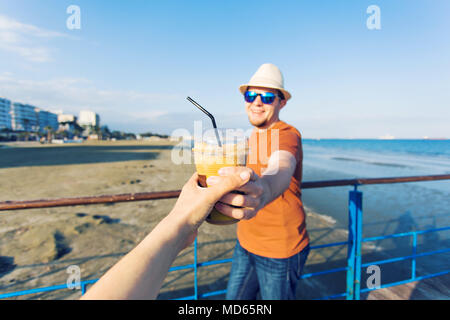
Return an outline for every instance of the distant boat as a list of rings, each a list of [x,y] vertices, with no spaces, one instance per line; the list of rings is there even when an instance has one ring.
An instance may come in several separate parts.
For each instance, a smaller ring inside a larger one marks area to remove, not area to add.
[[[389,134],[385,134],[387,135],[381,136],[377,139],[384,140],[391,140],[395,139],[395,137]]]
[[[447,138],[441,137],[433,138],[427,137],[429,136],[425,136],[424,135],[423,140],[447,140]]]

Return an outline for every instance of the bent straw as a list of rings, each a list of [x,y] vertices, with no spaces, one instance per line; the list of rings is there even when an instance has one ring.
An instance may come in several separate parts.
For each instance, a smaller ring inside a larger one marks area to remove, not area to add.
[[[212,114],[211,114],[194,100],[188,96],[187,99],[187,100],[193,104],[199,109],[207,115],[211,120],[214,128],[216,137],[219,147],[223,147],[222,146],[219,136],[215,120]]]

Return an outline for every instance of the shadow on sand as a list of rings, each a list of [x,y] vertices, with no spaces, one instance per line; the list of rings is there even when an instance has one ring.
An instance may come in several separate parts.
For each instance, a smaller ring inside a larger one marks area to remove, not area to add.
[[[158,150],[169,150],[174,147],[170,145],[152,146],[145,145],[139,146],[88,146],[68,145],[66,146],[32,147],[22,148],[4,148],[0,149],[0,168],[9,168],[29,166],[47,166],[62,165],[83,164],[143,160],[151,160],[157,158],[159,153]]]

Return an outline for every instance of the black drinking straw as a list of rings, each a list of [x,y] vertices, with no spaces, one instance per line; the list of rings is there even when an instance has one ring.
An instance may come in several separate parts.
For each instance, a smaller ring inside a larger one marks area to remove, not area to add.
[[[216,137],[219,147],[223,147],[222,146],[219,136],[215,120],[212,114],[211,114],[194,100],[188,96],[187,99],[187,100],[193,104],[199,109],[207,115],[211,120],[214,128]]]

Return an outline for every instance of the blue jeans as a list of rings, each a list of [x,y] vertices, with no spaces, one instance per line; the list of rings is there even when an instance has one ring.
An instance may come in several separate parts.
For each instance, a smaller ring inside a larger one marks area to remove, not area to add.
[[[237,241],[234,252],[230,276],[227,288],[226,300],[255,300],[259,291],[261,299],[268,300],[291,300],[296,298],[296,288],[310,249],[309,245],[300,252],[291,257],[284,259],[268,258],[251,253],[241,247],[239,241]]]

